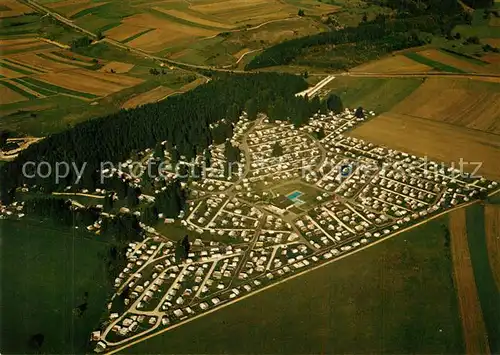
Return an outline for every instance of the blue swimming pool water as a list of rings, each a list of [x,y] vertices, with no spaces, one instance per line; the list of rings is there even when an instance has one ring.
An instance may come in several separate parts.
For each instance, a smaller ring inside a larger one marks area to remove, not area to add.
[[[303,194],[303,193],[299,191],[295,191],[293,192],[288,195],[287,194],[287,198],[293,201]]]

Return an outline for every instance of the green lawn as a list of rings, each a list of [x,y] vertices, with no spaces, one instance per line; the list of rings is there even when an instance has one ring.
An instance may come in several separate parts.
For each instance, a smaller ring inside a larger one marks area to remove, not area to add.
[[[2,320],[1,325],[2,353],[35,353],[28,343],[31,336],[40,333],[44,335],[44,341],[40,352],[47,354],[85,353],[90,332],[98,325],[99,319],[105,307],[108,293],[108,289],[102,255],[106,248],[106,244],[76,236],[74,239],[69,229],[52,229],[22,222],[2,220],[0,224],[0,229],[2,240],[2,294]],[[85,292],[88,292],[88,308],[81,317],[73,315],[73,309],[83,303]]]
[[[418,78],[353,78],[338,76],[326,86],[333,92],[340,96],[343,102],[345,107],[354,108],[361,106],[367,109],[380,113],[388,111],[398,103],[408,96],[422,84],[422,80]]]
[[[492,354],[500,353],[500,293],[495,283],[489,260],[485,232],[484,206],[476,204],[467,209],[467,226],[469,246],[476,284],[485,324],[487,330],[490,348]]]
[[[429,223],[405,234],[285,283],[178,328],[121,351],[121,353],[150,354],[154,353],[183,354],[305,354],[362,353],[435,354],[439,353],[456,354],[464,352],[461,326],[453,282],[449,252],[444,246],[444,234],[442,226],[446,219],[440,219]]]
[[[0,129],[6,129],[15,132],[36,136],[43,136],[64,130],[73,125],[88,119],[99,117],[116,111],[119,109],[108,104],[101,104],[92,106],[87,102],[75,98],[62,95],[56,95],[50,97],[5,105],[0,105],[0,113],[3,117],[0,121]]]

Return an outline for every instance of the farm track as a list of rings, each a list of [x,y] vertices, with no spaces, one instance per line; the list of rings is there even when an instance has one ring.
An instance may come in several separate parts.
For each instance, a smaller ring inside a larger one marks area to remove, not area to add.
[[[463,332],[466,349],[466,354],[490,354],[490,352],[485,325],[480,304],[469,251],[466,222],[466,210],[463,208],[451,212],[449,218],[449,226],[452,258],[454,271],[454,281],[457,294],[462,323]]]

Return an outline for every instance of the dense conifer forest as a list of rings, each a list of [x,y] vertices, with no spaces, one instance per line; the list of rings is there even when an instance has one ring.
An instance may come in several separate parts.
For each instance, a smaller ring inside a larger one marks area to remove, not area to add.
[[[162,102],[145,105],[135,109],[121,111],[115,114],[85,122],[63,132],[52,135],[26,149],[13,161],[3,165],[0,174],[1,197],[4,202],[10,202],[16,187],[24,184],[41,187],[44,192],[59,190],[75,181],[75,174],[67,176],[67,181],[57,184],[53,176],[46,178],[37,177],[31,178],[23,176],[22,168],[25,163],[47,161],[53,168],[57,162],[68,162],[80,167],[86,164],[83,176],[80,183],[81,187],[98,187],[98,170],[101,163],[106,161],[117,162],[127,159],[132,151],[137,151],[156,146],[158,142],[166,140],[175,151],[189,159],[202,152],[213,142],[214,135],[210,127],[225,118],[232,121],[243,110],[247,110],[250,118],[255,118],[258,112],[266,112],[279,100],[281,107],[290,109],[289,117],[294,116],[296,120],[306,120],[317,105],[305,99],[297,99],[294,94],[307,88],[307,84],[300,76],[272,73],[260,73],[245,75],[228,75],[217,78],[183,95],[173,96]]]
[[[425,44],[430,35],[448,35],[456,24],[470,22],[470,14],[464,11],[457,0],[373,0],[372,3],[395,9],[397,14],[391,17],[381,14],[371,21],[364,21],[356,27],[350,27],[298,38],[280,43],[265,50],[246,65],[246,69],[249,70],[272,66],[290,64],[320,66],[344,70],[366,61],[374,59],[391,52]],[[310,56],[306,54],[314,48],[314,54]]]

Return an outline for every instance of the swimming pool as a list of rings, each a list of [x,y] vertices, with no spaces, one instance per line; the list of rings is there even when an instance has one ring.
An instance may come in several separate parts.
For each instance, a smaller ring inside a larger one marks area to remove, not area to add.
[[[299,191],[295,191],[291,193],[286,196],[289,199],[293,201],[295,201],[299,196],[303,195],[303,193]]]

